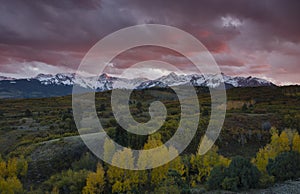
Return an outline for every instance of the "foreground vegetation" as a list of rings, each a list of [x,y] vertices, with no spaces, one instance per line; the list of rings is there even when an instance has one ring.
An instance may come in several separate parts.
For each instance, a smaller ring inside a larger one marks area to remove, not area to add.
[[[299,135],[300,127],[300,87],[292,86],[279,88],[237,88],[228,90],[228,99],[226,119],[220,136],[214,147],[203,156],[198,154],[198,147],[209,120],[210,112],[210,96],[205,88],[198,88],[199,99],[201,108],[201,117],[196,136],[186,150],[177,158],[168,164],[151,170],[141,171],[132,171],[119,169],[102,162],[90,153],[80,139],[72,117],[71,96],[42,99],[10,100],[1,100],[0,121],[0,152],[2,156],[0,160],[0,193],[7,193],[151,193],[180,193],[203,192],[207,190],[227,190],[236,191],[269,186],[276,182],[300,178],[300,139]],[[153,100],[161,100],[166,105],[168,112],[166,123],[157,132],[150,136],[139,136],[128,133],[119,126],[113,117],[110,106],[110,92],[96,94],[96,107],[100,120],[110,137],[122,145],[137,149],[143,148],[147,149],[161,145],[171,137],[177,128],[180,117],[179,103],[174,93],[168,90],[154,89],[155,90],[137,91],[132,94],[130,105],[131,112],[135,119],[141,122],[149,120],[148,107]],[[113,160],[122,161],[130,165],[136,164],[145,165],[141,162],[133,160],[132,153],[126,149],[118,152],[114,156],[106,155]],[[108,140],[103,150],[113,149]]]

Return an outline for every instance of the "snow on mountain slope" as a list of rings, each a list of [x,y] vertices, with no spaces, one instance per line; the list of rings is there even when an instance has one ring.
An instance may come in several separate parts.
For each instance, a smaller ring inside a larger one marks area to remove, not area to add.
[[[4,76],[0,76],[0,81],[7,80],[15,80],[15,78],[8,77]]]
[[[36,78],[31,78],[34,79],[39,80],[42,84],[47,85],[53,84],[60,85],[73,85],[74,83],[75,74],[60,73],[60,74],[53,75],[49,74],[40,74],[35,77]]]
[[[75,73],[61,73],[59,74],[54,75],[48,74],[40,74],[35,77],[31,79],[40,81],[42,84],[47,85],[62,85],[71,86],[75,84],[75,83],[82,87],[94,89],[98,91],[103,91],[110,90],[114,88],[121,88],[132,89],[136,88],[139,84],[145,81],[147,81],[147,79],[141,78],[130,79],[113,77],[106,74],[103,74],[98,77],[100,78],[90,77],[86,77],[76,76]]]
[[[204,75],[193,74],[189,75],[178,75],[175,73],[170,73],[170,74],[166,76],[162,76],[162,77],[155,80],[150,80],[142,84],[137,88],[140,89],[152,87],[166,87],[166,85],[171,86],[190,84],[194,86],[204,86],[214,88],[218,87],[223,81],[225,85],[225,86],[240,87],[248,87],[271,86],[275,86],[273,83],[263,79],[252,77],[245,78],[243,77],[234,77],[228,76],[224,74],[218,75],[214,75],[210,74]]]
[[[159,87],[164,88],[170,86],[188,85],[199,86],[203,86],[213,88],[217,88],[224,79],[225,88],[227,89],[235,87],[248,87],[271,86],[275,86],[274,84],[266,80],[254,77],[235,77],[224,75],[199,75],[195,74],[187,75],[179,75],[175,73],[171,73],[154,80],[150,80],[143,78],[136,78],[132,79],[115,77],[105,74],[103,74],[98,77],[84,77],[69,73],[61,73],[56,75],[44,74],[40,74],[33,78],[17,79],[4,77],[0,77],[0,98],[26,98],[63,96],[72,94],[72,89],[75,84],[83,88],[82,92],[91,90],[84,90],[87,89],[91,89],[95,91],[104,91],[111,90],[115,88],[124,89],[145,89],[155,87]]]
[[[148,80],[144,78],[137,78],[131,79],[114,77],[106,74],[103,74],[98,77],[98,79],[94,77],[83,77],[77,76],[73,73],[62,73],[54,75],[48,74],[40,74],[34,78],[30,78],[40,81],[43,85],[62,85],[71,86],[76,83],[85,88],[91,88],[100,91],[112,90],[113,88],[134,89],[142,89],[154,87],[162,87],[183,85],[190,84],[196,86],[204,86],[213,88],[218,87],[223,80],[224,83],[233,87],[249,87],[270,86],[274,86],[273,83],[266,80],[254,77],[236,77],[228,76],[224,74],[218,75],[211,75],[213,74],[203,75],[194,74],[186,75],[179,75],[173,72],[168,75],[164,76],[154,80]]]

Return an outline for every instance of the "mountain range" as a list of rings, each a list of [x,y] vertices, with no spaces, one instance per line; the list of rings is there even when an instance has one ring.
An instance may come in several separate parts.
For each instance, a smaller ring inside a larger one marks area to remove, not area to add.
[[[0,76],[0,98],[27,98],[48,97],[68,95],[72,93],[72,88],[75,83],[84,88],[92,89],[96,91],[103,91],[112,90],[113,88],[126,89],[143,89],[155,87],[159,87],[163,88],[169,86],[187,85],[187,84],[195,86],[215,88],[219,86],[221,82],[220,76],[214,75],[200,75],[196,74],[180,75],[173,72],[169,74],[153,80],[151,80],[144,78],[135,78],[131,79],[112,76],[105,74],[100,75],[98,78],[77,76],[73,73],[60,73],[55,75],[47,74],[40,74],[32,78],[22,79],[18,79]],[[237,87],[249,87],[272,86],[276,86],[273,83],[264,79],[253,77],[235,77],[222,74],[222,75],[226,89]],[[96,83],[93,82],[97,79]]]

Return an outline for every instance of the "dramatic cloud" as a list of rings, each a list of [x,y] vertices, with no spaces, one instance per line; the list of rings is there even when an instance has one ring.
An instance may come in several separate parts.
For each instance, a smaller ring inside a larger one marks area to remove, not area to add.
[[[211,51],[223,72],[232,75],[252,75],[267,78],[279,84],[294,83],[300,83],[299,75],[300,47],[300,27],[299,23],[300,13],[300,1],[296,0],[285,1],[279,0],[265,0],[257,1],[235,0],[220,1],[214,0],[197,1],[157,0],[148,1],[144,0],[113,1],[105,0],[100,1],[94,0],[71,0],[21,1],[15,0],[5,1],[0,0],[0,71],[4,74],[15,75],[19,77],[36,74],[40,72],[75,71],[84,55],[95,43],[106,35],[122,28],[137,24],[152,23],[164,24],[174,26],[189,32],[197,38]],[[122,69],[141,60],[160,59],[189,69],[189,61],[178,55],[171,52],[154,48],[135,50],[122,55],[113,61],[114,68]],[[37,64],[42,64],[36,69]]]

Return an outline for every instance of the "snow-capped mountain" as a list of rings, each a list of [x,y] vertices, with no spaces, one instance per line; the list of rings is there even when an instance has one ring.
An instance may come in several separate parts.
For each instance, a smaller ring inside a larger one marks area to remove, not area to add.
[[[218,87],[222,81],[224,82],[225,86],[238,87],[250,87],[269,86],[276,86],[273,83],[264,79],[253,77],[250,76],[246,78],[244,77],[234,77],[228,76],[222,73],[221,76],[213,75],[203,75],[197,76],[199,75],[193,76],[193,77],[191,81],[193,86],[205,86],[213,88]]]
[[[0,76],[0,81],[7,80],[14,80],[15,78],[8,77],[4,76]]]
[[[218,75],[200,75],[196,74],[184,75],[178,75],[175,73],[170,73],[170,74],[166,76],[162,76],[162,77],[155,80],[149,80],[145,82],[138,86],[138,89],[141,89],[155,87],[161,87],[172,86],[185,85],[187,84],[195,86],[200,86],[214,88],[218,87],[223,81],[226,87],[226,88],[239,87],[248,87],[271,86],[275,86],[273,83],[266,80],[254,77],[246,77],[248,78],[240,77],[234,77],[228,76],[224,74]]]
[[[41,82],[42,84],[47,85],[53,84],[60,85],[73,85],[74,83],[75,77],[75,73],[70,74],[66,73],[60,73],[55,75],[49,74],[39,74],[35,77],[30,79],[35,79]]]
[[[148,80],[144,78],[139,78],[129,79],[116,77],[105,74],[100,75],[96,82],[92,77],[85,77],[75,76],[75,73],[69,74],[58,74],[54,75],[46,74],[40,74],[34,78],[31,78],[37,80],[41,82],[41,84],[48,85],[64,85],[71,86],[75,83],[82,87],[87,88],[91,88],[100,91],[112,90],[113,88],[136,89],[142,89],[154,87],[162,87],[184,85],[188,84],[195,86],[201,86],[214,88],[219,86],[222,81],[227,85],[233,87],[249,87],[270,86],[274,86],[273,83],[266,80],[254,77],[233,77],[222,74],[223,75],[196,75],[198,74],[182,75],[184,74],[179,75],[173,72],[168,75],[164,76],[154,80]]]
[[[48,85],[57,85],[74,86],[72,85],[77,84],[80,86],[84,88],[90,88],[95,89],[98,91],[102,91],[111,90],[114,88],[120,88],[133,89],[137,87],[142,82],[147,80],[148,79],[140,78],[128,79],[115,77],[104,74],[100,75],[98,79],[94,79],[93,77],[84,77],[78,76],[77,77],[75,73],[69,73],[71,74],[65,73],[62,73],[54,75],[48,74],[40,74],[33,78],[30,79],[34,80],[35,79],[41,82],[41,84]],[[95,84],[95,80],[97,80],[96,82]]]
[[[23,98],[40,97],[61,96],[71,94],[73,85],[76,84],[83,88],[92,89],[96,91],[105,91],[118,88],[121,89],[143,89],[155,87],[159,87],[164,88],[168,86],[189,85],[217,88],[223,80],[226,88],[241,87],[275,86],[273,83],[266,80],[254,77],[236,77],[228,76],[223,74],[219,75],[200,75],[196,74],[184,75],[179,75],[175,73],[171,73],[168,75],[153,80],[149,80],[145,78],[136,78],[130,79],[117,77],[104,74],[100,75],[98,78],[77,76],[73,73],[60,73],[55,75],[47,74],[40,74],[35,77],[26,79],[17,79],[2,77],[0,77],[0,98],[17,98],[21,97]]]

